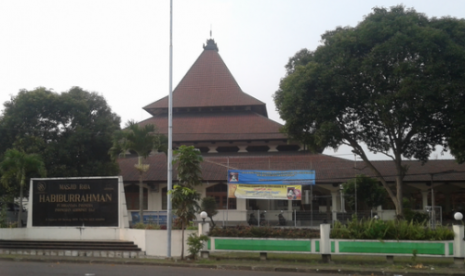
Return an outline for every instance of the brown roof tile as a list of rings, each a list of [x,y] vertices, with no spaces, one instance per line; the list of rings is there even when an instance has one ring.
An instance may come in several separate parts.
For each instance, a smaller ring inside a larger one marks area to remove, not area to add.
[[[357,168],[362,168],[362,170],[354,169],[354,162],[349,160],[329,156],[321,154],[311,154],[304,152],[279,152],[275,153],[263,153],[231,154],[227,155],[215,154],[204,154],[204,162],[201,164],[203,177],[204,181],[226,181],[227,173],[227,167],[234,169],[279,170],[315,170],[316,174],[316,183],[341,183],[352,178],[357,174],[363,173],[367,175],[372,175],[371,171],[364,166],[363,162],[357,162]],[[465,182],[465,164],[459,165],[453,160],[432,160],[423,165],[417,161],[404,161],[410,168],[405,180],[408,182],[429,182],[431,178],[430,174],[453,170],[453,173],[437,174],[433,177],[435,181],[442,181]],[[150,164],[150,168],[145,179],[151,181],[162,182],[166,183],[167,167],[167,160],[165,154],[156,154],[149,157],[145,162]],[[127,157],[118,160],[124,181],[138,181],[138,175],[134,167],[137,162],[137,157]],[[395,170],[392,161],[372,161],[390,183],[395,180]],[[174,167],[173,174],[173,180],[176,180],[176,171]]]
[[[195,62],[180,82],[173,92],[173,108],[198,107],[217,107],[242,106],[265,105],[264,103],[249,95],[243,92],[217,51],[205,49]],[[149,113],[153,114],[152,109],[168,108],[168,97],[165,97],[144,107]]]
[[[287,139],[285,135],[279,132],[282,125],[257,113],[244,111],[245,112],[223,112],[201,113],[178,113],[173,115],[173,142],[186,141],[226,141],[249,140],[258,140]],[[168,121],[167,116],[155,116],[139,123],[140,125],[153,124],[157,126],[160,132],[166,135],[168,128]]]

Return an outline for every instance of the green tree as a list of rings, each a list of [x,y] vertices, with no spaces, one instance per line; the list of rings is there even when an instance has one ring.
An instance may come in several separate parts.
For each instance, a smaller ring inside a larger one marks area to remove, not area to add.
[[[181,260],[184,256],[184,231],[189,222],[195,219],[195,215],[200,208],[198,201],[200,198],[200,194],[193,189],[188,187],[179,185],[175,185],[173,189],[170,193],[172,197],[172,201],[175,212],[176,215],[181,222],[182,235],[182,239]]]
[[[181,145],[178,149],[174,151],[174,158],[173,163],[177,165],[177,179],[179,184],[184,186],[191,187],[202,184],[202,176],[201,165],[200,165],[203,160],[203,158],[199,150],[191,146]]]
[[[449,145],[451,149],[451,152],[459,163],[465,163],[465,111],[463,108],[465,105],[465,99],[460,103],[461,108],[454,117],[454,124],[452,128],[451,135],[449,139]],[[465,95],[461,98],[465,98]]]
[[[24,152],[20,151],[16,149],[10,149],[5,152],[4,158],[0,164],[0,170],[2,173],[1,181],[3,185],[15,185],[19,186],[20,193],[19,196],[20,201],[19,203],[20,207],[18,213],[18,219],[17,224],[19,228],[21,225],[22,204],[23,194],[23,190],[26,184],[27,178],[33,175],[37,175],[41,177],[45,177],[46,173],[45,167],[40,156],[35,154],[28,154]]]
[[[6,149],[15,147],[29,153],[35,153],[40,154],[50,177],[106,176],[118,174],[119,170],[117,163],[107,155],[112,143],[111,138],[114,132],[120,129],[120,118],[113,113],[103,97],[93,92],[88,92],[78,87],[74,87],[67,91],[60,94],[41,87],[31,91],[23,90],[4,104],[3,116],[0,120],[0,152],[4,152]]]
[[[358,208],[368,209],[372,209],[383,204],[387,196],[386,190],[382,187],[378,181],[372,178],[362,175],[357,175],[356,178],[350,180],[343,184],[343,189],[345,198],[348,204],[353,211],[355,208],[355,203],[357,203]]]
[[[216,200],[214,197],[208,196],[206,197],[204,197],[201,202],[201,210],[206,212],[208,217],[210,218],[212,227],[211,229],[214,229],[216,225],[213,220],[213,216],[214,216],[218,213]]]
[[[139,174],[139,210],[140,222],[143,222],[143,176],[149,170],[149,165],[144,163],[144,161],[152,151],[162,151],[166,152],[166,137],[163,135],[158,133],[155,125],[149,124],[142,126],[133,121],[129,121],[126,125],[125,129],[114,133],[113,140],[113,144],[109,152],[113,159],[119,156],[123,156],[128,152],[135,152],[138,157],[138,163],[134,165]]]
[[[273,95],[276,105],[282,119],[286,122],[283,130],[292,138],[298,139],[315,151],[329,147],[334,148],[344,145],[351,147],[354,153],[361,157],[382,184],[395,206],[398,217],[403,216],[402,201],[403,179],[409,168],[401,162],[403,158],[416,158],[425,163],[436,146],[448,146],[447,142],[453,122],[452,114],[456,113],[465,87],[465,20],[452,18],[430,19],[412,9],[407,9],[402,6],[396,6],[389,9],[377,8],[355,27],[339,27],[322,35],[322,44],[314,51],[302,50],[286,64],[287,74],[281,81],[279,90]],[[392,159],[396,170],[395,189],[389,187],[383,175],[370,161],[364,149],[363,144],[373,153],[381,153]]]

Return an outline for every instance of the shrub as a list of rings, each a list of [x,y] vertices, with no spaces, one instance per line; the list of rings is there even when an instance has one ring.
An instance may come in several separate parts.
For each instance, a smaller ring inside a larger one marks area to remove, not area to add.
[[[201,250],[203,248],[204,242],[208,241],[209,239],[207,236],[203,235],[197,236],[197,234],[196,233],[192,233],[187,239],[188,251],[193,257],[195,259],[197,255]]]
[[[133,228],[137,229],[154,230],[159,230],[161,229],[160,225],[152,224],[145,224],[141,222],[138,223],[133,226]]]
[[[340,239],[368,239],[391,240],[450,240],[454,239],[454,234],[452,230],[447,227],[442,226],[438,226],[434,229],[427,227],[426,222],[419,223],[414,221],[399,220],[384,221],[371,219],[367,220],[362,219],[358,220],[355,216],[345,225],[339,222],[335,223],[330,235],[331,238]]]
[[[221,237],[242,237],[265,238],[274,238],[297,239],[304,239],[319,238],[321,233],[317,230],[307,229],[286,229],[266,227],[244,226],[236,226],[238,227],[226,228],[219,228],[211,229],[208,236]]]

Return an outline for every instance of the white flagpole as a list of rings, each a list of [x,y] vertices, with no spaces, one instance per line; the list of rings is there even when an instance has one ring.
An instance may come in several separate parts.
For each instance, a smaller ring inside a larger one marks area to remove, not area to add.
[[[168,119],[168,160],[167,166],[168,170],[167,175],[167,191],[168,189],[167,198],[167,257],[171,257],[171,240],[172,218],[172,207],[171,196],[170,192],[172,189],[172,104],[172,68],[173,52],[172,37],[172,33],[173,25],[172,27],[173,7],[173,0],[170,0],[170,45],[169,68],[169,96]]]

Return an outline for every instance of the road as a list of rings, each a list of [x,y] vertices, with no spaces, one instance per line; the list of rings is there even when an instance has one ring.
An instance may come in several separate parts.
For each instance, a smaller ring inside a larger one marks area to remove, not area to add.
[[[217,276],[221,273],[221,276],[234,276],[238,275],[245,276],[294,276],[303,275],[302,273],[290,272],[249,271],[240,270],[223,270],[198,268],[170,267],[143,265],[129,265],[107,264],[90,264],[68,263],[29,262],[23,261],[4,261],[0,260],[0,276],[7,276],[74,276],[141,276],[154,275],[187,276]],[[342,276],[346,274],[310,274],[306,273],[305,275],[320,276]]]

